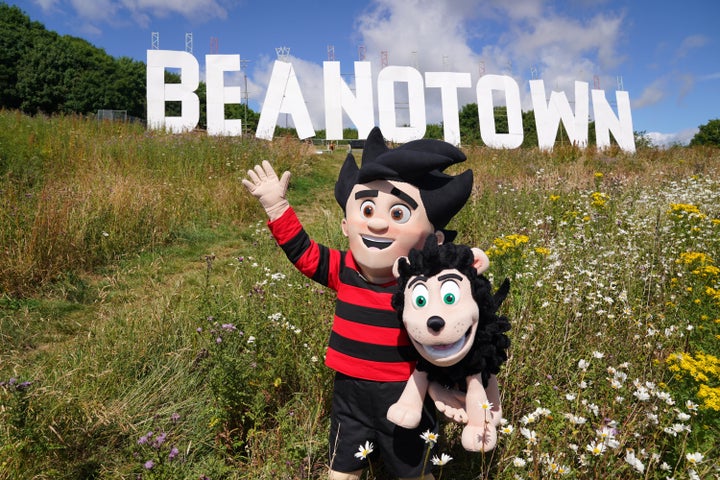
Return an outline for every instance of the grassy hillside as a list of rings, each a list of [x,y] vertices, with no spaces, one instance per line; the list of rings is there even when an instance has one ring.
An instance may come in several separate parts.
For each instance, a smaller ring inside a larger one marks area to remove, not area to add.
[[[300,276],[282,255],[264,226],[264,213],[239,183],[246,170],[264,158],[293,173],[289,197],[313,238],[330,246],[345,247],[331,190],[345,152],[317,154],[295,139],[258,140],[150,133],[137,126],[89,121],[74,117],[35,118],[0,111],[0,478],[322,478],[325,473],[331,374],[322,362],[333,308],[333,293]],[[503,311],[513,320],[511,357],[500,377],[506,424],[495,452],[485,455],[463,452],[457,425],[444,425],[438,450],[454,459],[434,472],[443,478],[686,478],[719,476],[717,439],[720,435],[720,151],[705,149],[642,150],[635,155],[564,148],[552,152],[470,149],[465,167],[474,169],[476,187],[470,202],[451,226],[461,231],[457,241],[483,247],[491,257],[490,275],[495,283],[510,276],[513,288]],[[373,461],[372,478],[386,478],[381,461]]]

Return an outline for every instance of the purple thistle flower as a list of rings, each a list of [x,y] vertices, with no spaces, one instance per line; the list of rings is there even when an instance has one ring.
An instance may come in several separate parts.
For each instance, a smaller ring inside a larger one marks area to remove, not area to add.
[[[222,324],[221,328],[226,331],[233,331],[237,330],[236,326],[234,324],[228,323],[226,324]]]
[[[173,423],[177,423],[179,421],[180,417],[180,415],[176,412],[172,414],[170,418]]]
[[[153,460],[149,460],[144,463],[144,468],[148,470],[151,470],[155,465],[154,461]]]
[[[145,435],[139,438],[137,443],[141,445],[147,444],[147,443],[152,436],[153,434],[152,430]]]
[[[157,436],[152,446],[157,449],[158,449],[162,446],[165,441],[167,436],[166,432],[164,432]]]
[[[172,448],[168,456],[168,460],[170,461],[174,460],[177,455],[179,454],[179,450],[175,447],[172,447]]]

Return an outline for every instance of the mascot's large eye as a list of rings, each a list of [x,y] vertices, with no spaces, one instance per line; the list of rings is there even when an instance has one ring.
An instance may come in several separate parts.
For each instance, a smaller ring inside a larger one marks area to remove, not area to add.
[[[443,301],[446,305],[451,305],[459,301],[460,297],[460,288],[458,284],[453,281],[447,281],[442,284],[440,289],[441,297]]]
[[[361,212],[361,213],[365,218],[369,218],[373,216],[375,207],[374,201],[367,200],[362,203],[360,208]]]
[[[428,289],[423,284],[419,284],[412,288],[411,294],[412,304],[416,307],[420,308],[425,307],[428,303]]]
[[[397,204],[392,206],[390,210],[390,215],[393,221],[397,223],[402,224],[407,223],[410,219],[411,215],[411,211],[406,205],[402,204]]]

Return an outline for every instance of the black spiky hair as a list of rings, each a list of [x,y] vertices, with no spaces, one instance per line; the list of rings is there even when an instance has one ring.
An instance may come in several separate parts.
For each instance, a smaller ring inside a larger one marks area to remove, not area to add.
[[[429,220],[437,230],[442,230],[466,203],[472,191],[473,173],[470,169],[456,176],[446,174],[442,171],[451,165],[465,161],[466,157],[462,151],[447,142],[438,140],[424,139],[412,141],[393,149],[387,147],[382,133],[378,127],[374,127],[368,136],[363,149],[361,165],[358,169],[353,153],[349,153],[341,169],[335,188],[335,197],[344,212],[351,191],[355,185],[367,183],[376,180],[393,180],[408,183],[418,188]]]

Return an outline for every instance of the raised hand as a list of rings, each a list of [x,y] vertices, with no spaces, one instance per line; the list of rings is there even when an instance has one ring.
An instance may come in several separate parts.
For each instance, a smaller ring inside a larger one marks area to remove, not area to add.
[[[250,193],[258,199],[271,221],[278,218],[289,208],[289,204],[286,198],[286,193],[291,175],[289,171],[285,171],[279,179],[277,175],[270,163],[265,159],[261,165],[257,165],[252,169],[248,171],[248,178],[242,180],[243,185],[247,188]]]

